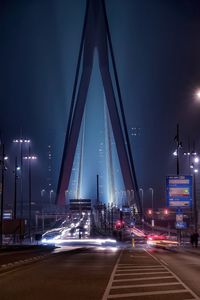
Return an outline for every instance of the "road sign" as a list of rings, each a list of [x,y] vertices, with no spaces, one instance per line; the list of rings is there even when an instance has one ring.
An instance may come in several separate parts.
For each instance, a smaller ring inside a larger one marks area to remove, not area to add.
[[[183,214],[176,214],[176,222],[183,222]]]
[[[91,199],[70,199],[70,211],[91,211],[92,205]]]
[[[176,222],[176,228],[179,229],[183,229],[187,228],[187,223],[182,221],[178,222]]]
[[[167,176],[166,179],[166,194],[167,206],[176,208],[179,207],[191,207],[192,205],[192,176],[188,175],[184,176]]]
[[[122,209],[123,212],[126,213],[131,213],[131,208],[127,206],[123,206]]]

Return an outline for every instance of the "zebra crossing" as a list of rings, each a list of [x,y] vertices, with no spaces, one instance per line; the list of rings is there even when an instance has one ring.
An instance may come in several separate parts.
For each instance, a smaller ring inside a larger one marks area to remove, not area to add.
[[[115,299],[120,300],[124,299],[129,300],[133,299],[136,300],[164,300],[170,298],[170,300],[185,300],[200,299],[192,290],[188,287],[165,265],[156,259],[144,249],[140,249],[130,250],[126,249],[122,251],[114,268],[102,299],[103,300]]]

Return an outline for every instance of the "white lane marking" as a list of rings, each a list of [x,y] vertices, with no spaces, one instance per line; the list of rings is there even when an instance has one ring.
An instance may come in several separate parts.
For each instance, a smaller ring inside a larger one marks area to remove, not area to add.
[[[145,259],[143,258],[148,259],[150,258],[146,256],[137,256],[139,257],[132,255],[129,256],[132,258],[142,258]]]
[[[181,290],[174,290],[162,291],[146,292],[131,293],[119,294],[110,295],[109,294],[108,299],[121,298],[130,297],[143,296],[160,295],[171,294],[184,293],[188,293],[188,291],[184,289],[179,289]]]
[[[116,270],[118,266],[118,264],[120,260],[122,255],[122,251],[121,251],[116,263],[113,269],[112,273],[110,277],[110,279],[107,286],[103,296],[102,299],[103,300],[109,299],[108,298],[108,297],[112,284],[115,274]]]
[[[42,255],[33,257],[23,260],[16,261],[14,262],[1,265],[0,264],[0,268],[5,270],[9,269],[13,267],[19,266],[35,261],[40,259],[45,258],[45,256],[49,255],[47,253],[46,255]]]
[[[142,268],[143,267],[155,267],[155,268],[160,266],[160,262],[159,264],[149,265],[150,264],[147,265],[143,265],[132,263],[128,264],[119,264],[118,267],[123,268],[123,267],[127,267],[138,266]]]
[[[177,280],[178,281],[182,284],[187,291],[191,293],[195,300],[196,299],[200,299],[185,283],[172,271],[166,266],[164,266],[167,271],[168,269],[168,272],[172,274]],[[144,251],[150,255],[153,259],[159,262],[159,259],[158,259],[153,255],[146,250],[145,248]],[[162,264],[161,261],[160,264]]]
[[[144,284],[128,285],[120,285],[112,286],[111,289],[116,289],[131,288],[146,287],[163,286],[180,285],[180,283],[178,282],[170,282],[168,283],[160,283],[148,284]]]
[[[119,282],[134,281],[141,281],[152,280],[156,279],[154,280],[167,279],[172,279],[177,280],[171,275],[167,276],[161,276],[157,277],[153,276],[155,277],[140,278],[124,279],[118,279],[112,281],[114,282]]]
[[[4,268],[8,266],[5,264],[0,266],[2,267],[0,268]]]
[[[146,275],[153,274],[165,274],[170,272],[168,271],[159,271],[157,272],[145,272],[137,273],[139,272],[127,273],[119,273],[114,275],[117,276],[121,276],[136,275],[144,275],[148,274]]]
[[[159,260],[165,265],[168,266],[167,262],[166,262],[162,259]]]

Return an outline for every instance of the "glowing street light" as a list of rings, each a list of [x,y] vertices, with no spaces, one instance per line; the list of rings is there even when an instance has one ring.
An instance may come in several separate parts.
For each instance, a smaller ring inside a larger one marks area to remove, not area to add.
[[[195,97],[199,102],[200,100],[200,89],[198,89],[195,93]]]
[[[38,157],[34,155],[32,156],[27,156],[23,157],[23,159],[28,160],[36,160],[37,158]]]
[[[31,140],[29,139],[15,139],[14,138],[13,143],[17,143],[22,144],[23,143],[27,143],[27,144],[31,142]]]

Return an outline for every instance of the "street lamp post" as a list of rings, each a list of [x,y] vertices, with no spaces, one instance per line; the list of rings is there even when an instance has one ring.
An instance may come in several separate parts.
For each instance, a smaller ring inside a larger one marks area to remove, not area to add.
[[[151,190],[152,200],[151,198],[152,202],[152,206],[151,204],[152,208],[152,228],[154,225],[153,213],[154,205],[154,192],[153,188],[149,188],[150,192]]]
[[[29,209],[29,238],[31,244],[31,208],[32,192],[31,177],[31,159],[29,159],[28,162],[29,178],[29,207],[28,205]],[[31,157],[31,148],[29,143],[29,157]]]
[[[17,174],[20,169],[20,167],[18,165],[17,160],[17,156],[15,159],[14,179],[14,198],[13,213],[13,219],[16,220],[17,216],[17,184],[18,174]],[[16,235],[15,231],[14,234],[14,242],[15,244]]]
[[[1,162],[1,207],[0,222],[1,220],[0,229],[0,245],[4,244],[3,243],[3,218],[4,202],[4,178],[5,164],[5,160],[4,162],[5,156],[5,147],[3,143],[2,145],[2,150],[0,164]]]
[[[113,227],[114,223],[113,225],[114,218],[113,213],[114,206],[114,203],[112,201],[111,206],[111,232],[113,235]]]
[[[28,200],[29,198],[28,205],[28,217],[29,223],[28,230],[28,234],[30,242],[31,244],[31,225],[32,217],[31,219],[32,213],[31,207],[32,203],[32,177],[31,162],[37,159],[38,158],[34,155],[31,155],[31,145],[29,144],[28,156],[25,156],[24,159],[27,160],[28,160],[28,174],[29,190],[29,195]]]
[[[176,171],[178,177],[180,172],[179,157],[179,153],[180,155],[179,151],[182,146],[182,142],[180,141],[179,128],[179,124],[177,124],[177,132],[175,137],[174,140],[176,143],[176,149],[173,153],[173,154],[176,158]]]
[[[141,193],[141,198],[142,204],[141,202],[142,206],[142,221],[144,224],[144,207],[143,203],[144,205],[143,201],[144,191],[141,187],[139,190]]]
[[[194,225],[194,231],[197,232],[198,230],[198,211],[197,207],[196,190],[196,177],[198,173],[198,169],[195,165],[199,163],[199,157],[198,157],[196,152],[194,152],[194,155],[193,162],[190,166],[190,167],[193,171],[193,195],[194,193],[193,200],[193,209]]]
[[[198,225],[198,213],[197,208],[196,193],[196,175],[198,171],[197,170],[196,168],[194,171],[193,179],[194,191],[194,198],[193,196],[194,202],[194,207],[193,205],[194,209],[194,227],[195,233],[197,232],[198,228],[197,223]],[[196,169],[196,173],[195,171]]]
[[[15,220],[17,216],[17,181],[18,177],[17,173],[20,169],[20,167],[19,167],[17,162],[17,158],[16,156],[15,161],[14,177],[14,199],[13,214],[13,219]]]
[[[21,198],[20,203],[20,216],[22,220],[23,216],[23,148],[24,150],[23,145],[30,145],[31,140],[30,139],[16,138],[18,139],[14,139],[13,142],[14,143],[18,145],[20,145],[20,168],[21,172],[20,189]]]

